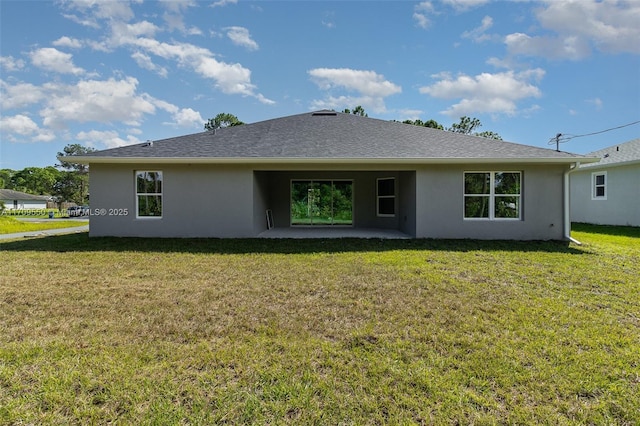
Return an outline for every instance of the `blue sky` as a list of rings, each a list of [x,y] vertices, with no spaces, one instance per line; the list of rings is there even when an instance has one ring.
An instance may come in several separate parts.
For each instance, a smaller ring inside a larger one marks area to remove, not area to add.
[[[233,113],[246,123],[326,108],[341,110],[362,104],[369,116],[386,120],[433,119],[447,127],[464,115],[480,118],[484,129],[499,133],[505,140],[543,147],[558,133],[580,136],[640,121],[640,0],[513,1],[459,0],[414,2],[404,1],[139,1],[62,0],[58,1],[0,0],[0,168],[41,167],[56,164],[56,153],[70,142],[101,149],[198,132],[206,120],[221,112]],[[612,131],[569,140],[560,149],[577,153],[585,153],[640,137],[640,123]]]

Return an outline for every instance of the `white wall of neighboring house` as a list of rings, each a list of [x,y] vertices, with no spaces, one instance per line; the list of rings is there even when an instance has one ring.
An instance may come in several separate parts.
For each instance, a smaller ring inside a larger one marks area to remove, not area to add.
[[[47,205],[46,201],[32,200],[0,200],[4,203],[5,209],[10,210],[18,209],[22,210],[27,209],[46,209]]]
[[[640,226],[640,163],[625,165],[614,165],[607,167],[586,167],[572,173],[570,179],[571,221],[575,222],[608,225],[631,226]],[[604,196],[596,193],[596,179],[597,175],[605,175]]]

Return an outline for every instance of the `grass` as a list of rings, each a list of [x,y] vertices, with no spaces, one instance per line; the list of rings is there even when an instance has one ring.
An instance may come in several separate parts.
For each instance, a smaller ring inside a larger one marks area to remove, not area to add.
[[[33,222],[24,222],[20,221],[15,218],[6,216],[0,216],[0,234],[6,234],[28,232],[39,231],[53,229],[68,228],[72,227],[85,226],[87,222],[68,220],[63,220],[52,222],[53,221]]]
[[[98,238],[74,235],[0,243],[0,424],[185,424],[607,424],[634,425],[640,423],[640,240],[638,229],[577,225],[573,234],[584,246],[547,242],[496,242],[408,240],[165,240]]]

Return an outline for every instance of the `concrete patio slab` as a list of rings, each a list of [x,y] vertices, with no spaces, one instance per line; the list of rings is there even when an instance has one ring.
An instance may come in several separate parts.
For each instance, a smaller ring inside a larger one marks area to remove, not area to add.
[[[292,227],[288,228],[275,228],[265,231],[258,235],[259,238],[280,238],[284,239],[289,238],[295,239],[340,238],[386,239],[409,239],[413,238],[409,235],[397,230],[384,229],[362,228],[332,227]]]

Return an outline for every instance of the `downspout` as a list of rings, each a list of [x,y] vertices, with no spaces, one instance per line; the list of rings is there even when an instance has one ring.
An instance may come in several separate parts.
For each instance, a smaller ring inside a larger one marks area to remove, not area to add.
[[[564,238],[580,246],[582,243],[575,239],[571,237],[571,230],[570,207],[570,183],[569,174],[578,169],[580,165],[580,162],[577,162],[571,166],[570,169],[564,172],[564,234]]]

